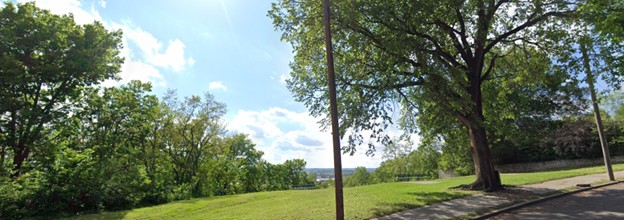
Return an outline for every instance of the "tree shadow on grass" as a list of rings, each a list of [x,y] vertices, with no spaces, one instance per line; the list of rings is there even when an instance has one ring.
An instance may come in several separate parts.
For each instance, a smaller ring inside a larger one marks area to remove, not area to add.
[[[458,191],[455,192],[451,191],[449,192],[410,192],[406,193],[407,195],[414,196],[413,200],[418,200],[413,202],[382,203],[378,203],[376,207],[373,210],[374,217],[380,217],[399,212],[420,207],[431,204],[439,202],[445,201],[469,195]]]

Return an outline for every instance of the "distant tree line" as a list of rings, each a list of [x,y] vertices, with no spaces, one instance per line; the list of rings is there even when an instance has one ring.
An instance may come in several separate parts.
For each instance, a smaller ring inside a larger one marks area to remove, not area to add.
[[[0,11],[0,219],[17,219],[35,216],[52,216],[62,213],[73,215],[85,212],[126,209],[197,197],[227,195],[263,191],[288,189],[293,186],[313,183],[305,171],[306,162],[300,159],[288,160],[281,164],[272,164],[262,159],[263,155],[246,135],[229,132],[225,129],[223,117],[227,108],[209,93],[180,99],[174,91],[169,91],[161,99],[152,94],[150,84],[134,81],[119,87],[103,88],[98,84],[108,79],[115,79],[123,61],[119,54],[122,32],[108,31],[100,23],[77,25],[70,15],[59,16],[38,8],[32,3],[14,5],[9,2]]]

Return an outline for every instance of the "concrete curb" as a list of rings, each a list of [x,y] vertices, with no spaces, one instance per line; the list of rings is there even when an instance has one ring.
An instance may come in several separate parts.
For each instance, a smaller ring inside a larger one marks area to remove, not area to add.
[[[566,192],[556,194],[544,197],[529,201],[513,205],[493,211],[470,219],[476,220],[480,220],[489,218],[500,214],[506,212],[521,208],[549,200],[561,197],[568,195],[577,193],[594,189],[612,185],[620,183],[624,183],[624,180],[618,180],[620,181],[615,181],[595,186],[583,188],[578,189]]]

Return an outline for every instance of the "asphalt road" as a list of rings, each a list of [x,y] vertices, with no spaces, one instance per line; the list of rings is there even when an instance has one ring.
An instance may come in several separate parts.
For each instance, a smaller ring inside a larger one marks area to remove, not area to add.
[[[624,219],[624,183],[619,183],[613,185],[565,196],[542,202],[495,216],[489,219],[581,219]]]

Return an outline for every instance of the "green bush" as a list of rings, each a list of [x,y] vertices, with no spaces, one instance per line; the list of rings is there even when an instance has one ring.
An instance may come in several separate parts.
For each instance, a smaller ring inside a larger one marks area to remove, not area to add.
[[[191,186],[187,183],[182,183],[184,184],[179,185],[174,188],[173,193],[174,200],[184,200],[192,198],[192,190]]]
[[[47,205],[42,201],[43,198],[39,197],[45,190],[43,183],[43,174],[40,172],[31,172],[25,174],[14,180],[4,177],[0,179],[0,219],[20,219],[44,213]]]
[[[357,167],[354,172],[353,175],[345,177],[344,180],[344,185],[345,187],[349,187],[365,185],[372,184],[373,182],[373,178],[371,174],[367,171],[365,167]]]

